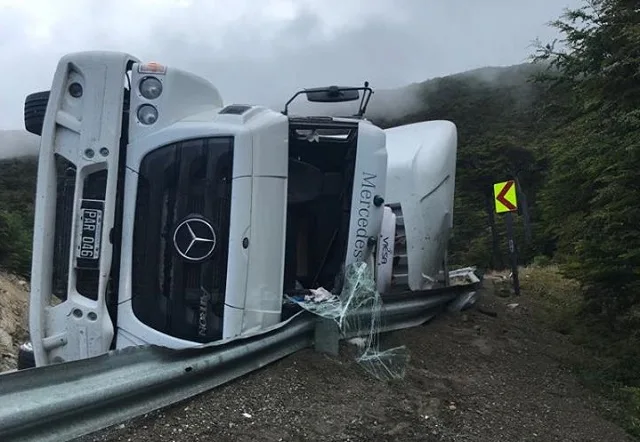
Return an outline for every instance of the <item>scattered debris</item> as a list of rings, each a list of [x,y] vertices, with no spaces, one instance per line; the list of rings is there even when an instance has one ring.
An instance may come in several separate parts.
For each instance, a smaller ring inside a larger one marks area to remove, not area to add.
[[[478,292],[474,290],[460,295],[453,301],[449,304],[448,309],[449,312],[459,312],[470,308],[476,304],[478,299]]]
[[[358,347],[358,348],[362,349],[365,347],[366,343],[366,339],[362,337],[354,337],[356,338],[349,339],[347,342]]]
[[[310,302],[319,303],[329,301],[337,301],[337,296],[333,294],[321,286],[320,288],[316,289],[309,289],[310,294],[306,295],[304,298],[305,302]]]
[[[451,286],[462,285],[475,284],[481,281],[476,274],[476,267],[467,267],[465,268],[458,269],[449,272],[449,282]]]
[[[314,296],[303,300],[287,297],[291,301],[296,303],[306,310],[321,317],[336,321],[341,335],[361,337],[364,341],[352,341],[359,347],[360,355],[355,359],[371,375],[380,380],[400,379],[404,377],[409,355],[404,345],[385,350],[380,349],[379,339],[381,320],[382,299],[376,288],[376,284],[369,266],[364,261],[350,265],[345,271],[344,285],[339,296],[335,296],[324,289],[310,290]],[[362,312],[356,315],[350,315],[355,311]]]

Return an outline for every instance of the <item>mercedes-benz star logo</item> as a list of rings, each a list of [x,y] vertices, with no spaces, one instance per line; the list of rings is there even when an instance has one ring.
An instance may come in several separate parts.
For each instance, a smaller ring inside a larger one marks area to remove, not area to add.
[[[201,218],[191,217],[181,222],[175,229],[173,237],[174,246],[178,254],[187,261],[196,262],[200,262],[209,258],[214,251],[216,246],[216,234],[212,225],[206,220]]]

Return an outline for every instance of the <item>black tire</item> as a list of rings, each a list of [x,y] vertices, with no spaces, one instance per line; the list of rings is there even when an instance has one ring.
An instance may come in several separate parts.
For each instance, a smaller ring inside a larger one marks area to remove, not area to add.
[[[24,113],[24,119],[25,129],[29,132],[41,136],[44,119],[47,106],[50,94],[50,91],[39,92],[30,94],[25,98]]]
[[[22,370],[30,368],[34,368],[36,366],[35,361],[34,354],[30,343],[24,344],[20,346],[18,354],[18,358],[17,365],[18,370]]]

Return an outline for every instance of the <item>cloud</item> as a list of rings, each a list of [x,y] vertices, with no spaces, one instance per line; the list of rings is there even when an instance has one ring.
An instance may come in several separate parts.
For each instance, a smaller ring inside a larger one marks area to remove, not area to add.
[[[564,6],[578,6],[581,0],[483,0],[278,0],[69,0],[0,0],[0,58],[4,67],[0,89],[0,129],[22,128],[22,109],[24,97],[30,92],[48,89],[58,59],[67,52],[100,49],[126,51],[140,58],[178,66],[205,77],[216,84],[226,102],[247,102],[280,107],[298,88],[334,84],[360,84],[366,79],[376,88],[386,89],[487,65],[507,65],[524,61],[532,50],[528,46],[533,39],[551,40],[556,34],[545,24],[559,15]]]
[[[40,143],[40,138],[37,136],[21,130],[0,130],[0,160],[25,157],[32,157],[38,154]]]

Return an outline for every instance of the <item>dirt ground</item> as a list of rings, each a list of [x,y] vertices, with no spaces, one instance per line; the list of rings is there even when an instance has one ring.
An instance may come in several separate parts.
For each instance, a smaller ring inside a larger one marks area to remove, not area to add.
[[[582,354],[561,335],[542,329],[532,317],[533,302],[525,296],[506,299],[493,294],[491,281],[486,279],[480,309],[442,316],[424,326],[395,333],[385,337],[386,345],[406,344],[412,354],[405,380],[390,382],[373,381],[353,360],[353,347],[346,344],[339,359],[305,350],[232,383],[182,403],[86,437],[82,441],[249,441],[466,441],[493,442],[540,441],[613,442],[633,440],[619,427],[603,418],[603,412],[614,410],[615,405],[581,387],[567,367],[570,360]]]
[[[28,288],[27,282],[23,280],[7,274],[0,272],[0,372],[15,369],[17,366],[17,358],[18,348],[26,339],[28,335],[27,318]]]

